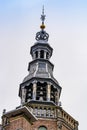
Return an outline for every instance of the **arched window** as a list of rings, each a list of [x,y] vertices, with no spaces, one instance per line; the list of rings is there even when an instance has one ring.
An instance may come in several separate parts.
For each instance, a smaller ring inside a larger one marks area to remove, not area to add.
[[[44,51],[42,49],[40,52],[40,58],[44,58]]]
[[[44,126],[40,126],[38,130],[46,130],[48,129]]]
[[[36,54],[36,58],[38,58],[38,51],[36,51],[35,54]]]
[[[22,128],[18,128],[17,130],[24,130]]]

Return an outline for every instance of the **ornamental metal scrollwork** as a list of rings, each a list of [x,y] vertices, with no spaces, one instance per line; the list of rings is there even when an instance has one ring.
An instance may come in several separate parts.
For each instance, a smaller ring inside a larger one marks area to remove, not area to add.
[[[49,36],[48,32],[47,34],[44,30],[41,31],[36,33],[36,38],[35,38],[37,41],[42,40],[48,41]]]

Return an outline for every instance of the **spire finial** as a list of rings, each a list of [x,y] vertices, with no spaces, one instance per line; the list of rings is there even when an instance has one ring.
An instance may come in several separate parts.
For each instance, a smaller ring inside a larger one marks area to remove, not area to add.
[[[45,32],[47,31],[44,31],[45,27],[44,23],[46,15],[44,13],[44,5],[42,9],[41,19],[42,23],[40,27],[41,29],[41,31],[36,33],[36,38],[34,38],[38,41],[42,40],[47,42],[49,37],[49,34]]]
[[[44,15],[44,5],[43,5],[41,17],[42,25],[39,27],[43,30],[45,27],[44,23],[46,15]]]

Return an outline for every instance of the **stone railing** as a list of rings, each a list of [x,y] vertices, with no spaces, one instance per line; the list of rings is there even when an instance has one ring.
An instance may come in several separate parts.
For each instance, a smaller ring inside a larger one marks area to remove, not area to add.
[[[78,130],[78,123],[75,119],[62,109],[62,107],[55,106],[45,105],[38,104],[37,106],[37,104],[33,104],[30,108],[29,106],[30,111],[37,117],[40,118],[44,118],[57,119],[58,124],[57,122],[58,126],[59,124],[59,128],[61,125],[61,129],[63,124],[65,127],[65,125],[69,127],[69,128],[74,130]]]
[[[56,118],[56,109],[54,107],[46,106],[37,105],[39,106],[35,105],[33,105],[32,108],[32,110],[31,110],[34,115],[38,117],[41,117],[46,118],[44,117],[49,118]]]

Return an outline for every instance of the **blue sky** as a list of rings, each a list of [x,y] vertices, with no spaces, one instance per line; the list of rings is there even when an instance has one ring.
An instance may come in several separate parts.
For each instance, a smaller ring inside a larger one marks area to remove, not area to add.
[[[85,0],[29,0],[0,0],[0,85],[1,83],[0,90],[0,116],[5,107],[8,111],[15,108],[16,106],[20,105],[20,100],[18,96],[19,85],[23,79],[28,73],[27,71],[28,63],[32,60],[29,51],[31,46],[34,45],[36,32],[40,30],[39,26],[41,25],[40,17],[42,9],[43,3],[45,7],[46,19],[46,31],[50,34],[49,43],[53,47],[54,51],[52,56],[51,61],[55,66],[54,71],[54,76],[58,81],[62,87],[62,91],[61,98],[63,108],[79,121],[79,130],[86,129],[87,104],[86,102],[87,96],[87,1]]]

